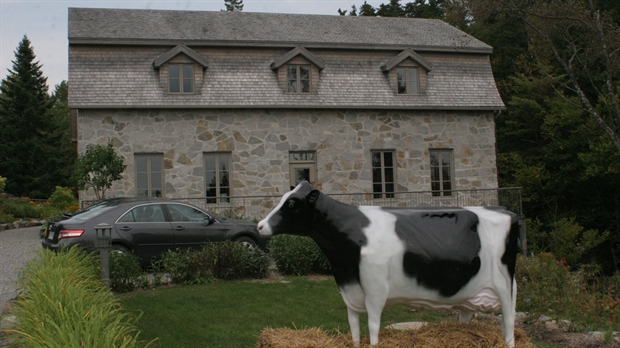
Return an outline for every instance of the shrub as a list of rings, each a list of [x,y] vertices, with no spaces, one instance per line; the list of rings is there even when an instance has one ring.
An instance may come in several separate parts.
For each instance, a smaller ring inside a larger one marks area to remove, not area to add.
[[[52,206],[60,210],[64,210],[71,206],[78,206],[78,200],[74,195],[71,189],[59,186],[56,186],[56,190],[52,194],[49,199]]]
[[[325,273],[329,273],[331,269],[329,262],[321,250],[312,239],[308,237],[287,235],[278,235],[273,237],[269,243],[269,249],[271,254],[274,259],[279,272],[285,275],[292,275],[297,276],[306,275],[312,272]]]
[[[586,265],[577,270],[571,271],[565,259],[558,261],[551,253],[544,253],[532,258],[518,257],[516,277],[518,287],[517,306],[520,310],[529,313],[528,320],[535,321],[543,314],[558,319],[570,320],[572,324],[571,330],[604,330],[617,331],[620,327],[615,321],[620,315],[620,302],[617,291],[620,279],[620,275],[608,278],[603,277],[598,266],[594,265]]]
[[[206,245],[200,250],[182,250],[168,251],[164,256],[161,262],[161,266],[165,272],[169,272],[171,280],[176,283],[188,284],[199,284],[208,282],[215,278],[231,280],[235,279],[258,278],[264,278],[268,272],[269,259],[265,252],[257,248],[249,248],[238,242],[227,241]]]
[[[120,292],[128,292],[133,290],[138,285],[143,285],[141,278],[143,274],[138,257],[131,253],[112,250],[110,253],[110,288],[115,291]]]
[[[0,193],[3,193],[6,186],[6,181],[7,179],[3,177],[0,176]]]
[[[40,259],[29,263],[23,270],[19,284],[22,290],[12,311],[16,318],[15,323],[7,331],[18,347],[138,347],[142,344],[137,341],[138,333],[135,325],[137,318],[124,312],[109,290],[105,288],[99,279],[96,258],[90,254],[79,252],[77,247],[57,253],[41,250]]]
[[[215,256],[210,248],[204,248],[201,250],[194,250],[184,249],[170,250],[164,254],[161,262],[161,266],[165,272],[169,272],[172,282],[184,284],[199,284],[209,282],[213,276],[213,267],[215,263]]]
[[[217,278],[230,280],[251,278],[258,279],[266,277],[268,273],[269,259],[265,252],[257,248],[249,248],[239,242],[226,241],[226,242],[214,244],[207,247],[215,249],[213,252],[216,256],[216,262],[214,266],[214,276]]]

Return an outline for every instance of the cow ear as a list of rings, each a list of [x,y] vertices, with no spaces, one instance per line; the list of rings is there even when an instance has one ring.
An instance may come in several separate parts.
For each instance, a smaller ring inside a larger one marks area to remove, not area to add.
[[[312,204],[317,200],[320,194],[320,191],[315,189],[316,190],[312,190],[306,197],[308,202]]]

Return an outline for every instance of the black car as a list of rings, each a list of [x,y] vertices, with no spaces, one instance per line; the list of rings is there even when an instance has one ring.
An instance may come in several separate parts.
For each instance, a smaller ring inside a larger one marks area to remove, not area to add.
[[[100,201],[67,219],[52,223],[46,228],[42,242],[43,247],[52,250],[79,245],[93,251],[96,247],[96,235],[95,226],[101,223],[112,225],[111,240],[113,249],[132,252],[139,257],[143,266],[148,265],[151,260],[156,259],[168,250],[179,248],[198,248],[207,243],[229,240],[238,241],[248,245],[264,247],[266,240],[259,235],[255,223],[224,218],[209,213],[189,204],[177,201],[153,198],[117,198]]]

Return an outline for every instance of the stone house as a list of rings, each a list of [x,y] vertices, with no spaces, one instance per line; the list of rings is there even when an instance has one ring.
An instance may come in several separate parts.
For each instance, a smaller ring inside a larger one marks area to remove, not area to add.
[[[450,195],[452,190],[498,188],[497,178],[494,116],[504,107],[495,84],[490,65],[492,47],[439,20],[234,12],[212,12],[70,8],[69,13],[69,101],[79,153],[90,144],[105,144],[109,139],[128,164],[122,180],[115,183],[107,196],[207,197],[207,203],[226,202],[229,196],[280,195],[305,178],[329,193],[367,193],[378,199],[397,192],[430,191],[437,197]],[[93,199],[93,192],[80,192],[80,200]]]

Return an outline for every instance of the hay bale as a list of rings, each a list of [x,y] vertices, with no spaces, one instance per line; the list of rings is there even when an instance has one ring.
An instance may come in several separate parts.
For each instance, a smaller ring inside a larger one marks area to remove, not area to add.
[[[381,331],[378,348],[419,348],[423,347],[452,348],[482,348],[507,347],[497,325],[490,325],[474,321],[468,324],[464,324],[456,322],[444,322],[427,325],[417,330],[400,331],[388,329]],[[326,332],[316,328],[297,330],[285,328],[265,329],[260,336],[258,348],[349,348],[353,346],[350,334],[344,334],[337,332]],[[522,329],[515,329],[516,348],[535,348]],[[363,337],[361,346],[365,347],[369,345],[368,337]]]

